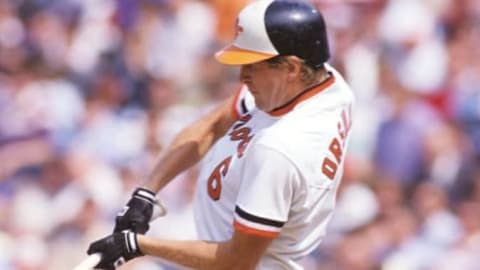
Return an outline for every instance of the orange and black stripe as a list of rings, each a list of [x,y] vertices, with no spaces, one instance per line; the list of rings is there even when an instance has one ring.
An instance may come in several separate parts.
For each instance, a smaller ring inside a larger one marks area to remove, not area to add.
[[[252,235],[269,238],[276,238],[279,234],[279,232],[270,231],[262,230],[254,228],[248,227],[242,224],[235,220],[234,223],[234,228],[239,231],[246,234]]]
[[[240,218],[253,223],[265,226],[272,227],[272,231],[265,230],[257,228],[250,227],[245,225],[241,223],[237,220],[234,221],[234,227],[238,230],[247,234],[251,234],[264,237],[270,237],[274,238],[278,235],[285,222],[279,221],[274,220],[256,216],[243,210],[236,205],[235,212]]]

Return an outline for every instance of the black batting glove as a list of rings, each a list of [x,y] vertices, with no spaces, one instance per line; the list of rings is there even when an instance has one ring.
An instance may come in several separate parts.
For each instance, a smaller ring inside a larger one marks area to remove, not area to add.
[[[144,234],[148,231],[149,227],[149,223],[152,217],[154,205],[157,203],[154,192],[144,188],[137,188],[133,193],[131,198],[126,205],[123,210],[123,211],[117,214],[115,226],[114,233],[122,232],[123,231],[128,230],[132,231],[136,233]]]
[[[115,233],[92,243],[87,250],[87,254],[92,255],[90,254],[99,253],[102,255],[101,260],[95,267],[95,269],[104,269],[113,270],[115,269],[124,263],[136,257],[143,256],[143,254],[140,250],[137,242],[137,238],[135,233],[126,231],[119,233]]]

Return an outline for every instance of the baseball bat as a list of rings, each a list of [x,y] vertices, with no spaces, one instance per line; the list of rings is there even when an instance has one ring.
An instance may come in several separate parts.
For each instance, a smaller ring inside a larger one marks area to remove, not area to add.
[[[72,270],[90,270],[94,268],[101,260],[101,254],[99,253],[95,253],[90,255]]]
[[[94,253],[90,255],[74,268],[72,269],[75,270],[91,270],[101,261],[102,255],[101,253]],[[154,206],[152,217],[150,221],[150,222],[161,216],[165,216],[167,212],[167,209],[159,202],[157,202]]]

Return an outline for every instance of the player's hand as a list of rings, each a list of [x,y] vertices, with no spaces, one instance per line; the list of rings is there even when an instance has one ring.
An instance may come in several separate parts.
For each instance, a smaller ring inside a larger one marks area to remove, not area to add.
[[[140,250],[138,246],[137,240],[136,233],[126,231],[119,233],[115,233],[92,243],[89,247],[87,251],[89,255],[96,253],[102,253],[101,260],[94,268],[113,270],[115,269],[124,263],[136,257],[143,256],[143,254]]]
[[[149,227],[149,223],[152,218],[154,206],[158,203],[155,197],[155,193],[147,189],[143,188],[138,188],[133,192],[132,196],[124,208],[123,211],[117,214],[115,226],[114,233],[122,232],[123,231],[128,230],[132,231],[136,233],[144,234],[148,231]]]

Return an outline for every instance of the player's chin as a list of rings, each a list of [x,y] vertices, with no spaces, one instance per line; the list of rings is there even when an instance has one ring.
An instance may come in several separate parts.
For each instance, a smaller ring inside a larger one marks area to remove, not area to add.
[[[270,106],[268,106],[264,103],[260,101],[256,98],[255,99],[255,104],[258,109],[262,111],[267,112],[271,111],[269,107]]]

